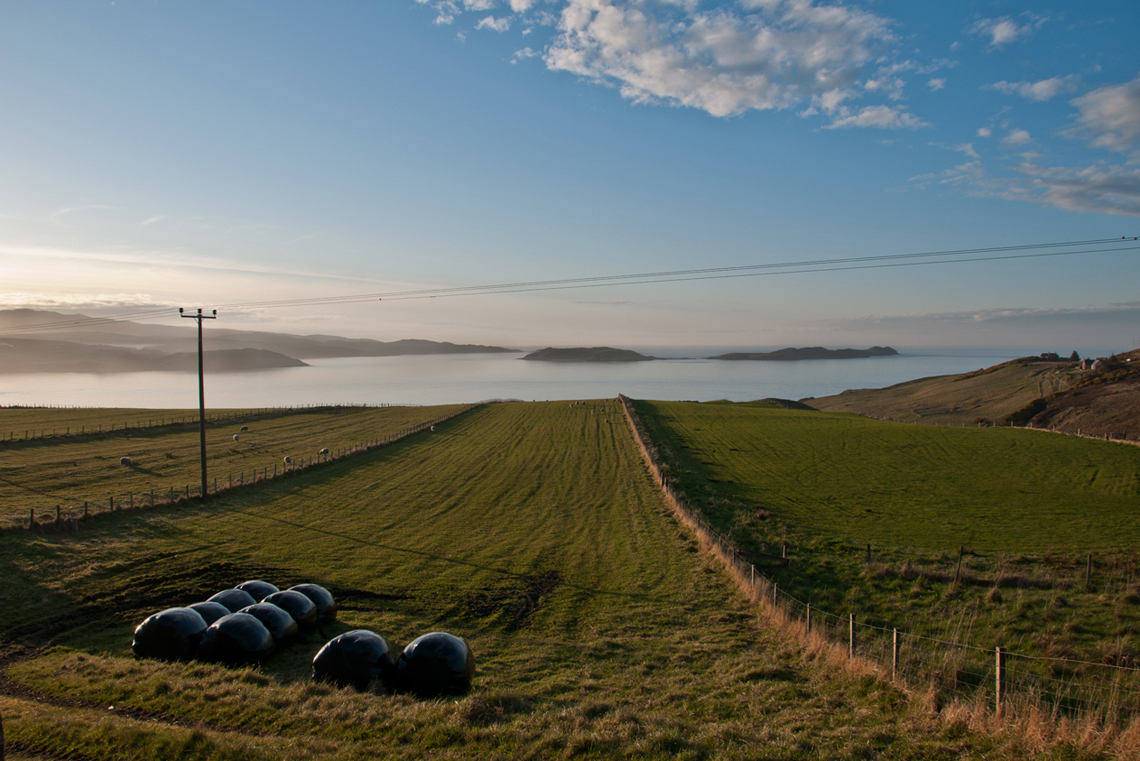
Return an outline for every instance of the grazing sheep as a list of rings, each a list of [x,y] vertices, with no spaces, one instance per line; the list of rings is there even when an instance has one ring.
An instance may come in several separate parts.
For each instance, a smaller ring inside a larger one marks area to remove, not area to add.
[[[321,448],[318,453],[320,455],[327,455],[329,454],[329,450],[326,446],[325,448]]]
[[[122,457],[120,460],[120,465],[124,467],[133,467],[134,464],[132,458],[128,457]]]
[[[234,434],[233,436],[233,440],[236,442],[240,440],[240,438],[238,434]]]
[[[435,426],[433,425],[431,426],[430,427],[430,431],[433,432],[435,431]]]
[[[286,456],[283,458],[283,462],[287,465],[291,465],[293,461],[291,457],[292,456]]]
[[[246,432],[250,429],[247,428],[249,427],[244,425],[240,427],[239,432]]]

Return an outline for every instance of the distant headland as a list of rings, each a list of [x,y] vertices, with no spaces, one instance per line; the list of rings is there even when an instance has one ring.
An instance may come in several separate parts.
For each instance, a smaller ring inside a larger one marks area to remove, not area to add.
[[[730,360],[790,361],[832,359],[848,359],[889,356],[895,356],[899,353],[891,347],[874,346],[867,349],[828,349],[820,347],[786,348],[769,352],[747,353],[730,353],[711,357],[709,359]]]
[[[525,360],[555,362],[629,362],[652,361],[654,357],[644,355],[632,350],[618,349],[609,347],[573,348],[560,349],[548,347],[533,352],[521,358]]]

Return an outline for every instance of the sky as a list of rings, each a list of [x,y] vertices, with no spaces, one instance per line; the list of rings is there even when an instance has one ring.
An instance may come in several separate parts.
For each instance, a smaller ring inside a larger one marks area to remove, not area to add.
[[[1084,3],[743,0],[397,0],[333,3],[8,0],[0,5],[0,305],[114,316],[167,307],[173,325],[178,307],[219,309],[217,326],[390,339],[417,338],[514,346],[1025,346],[1058,351],[1140,347],[1140,254],[1137,250],[867,269],[751,270],[743,277],[408,299],[244,307],[251,303],[1024,245],[1140,236],[1140,6],[1133,0]]]

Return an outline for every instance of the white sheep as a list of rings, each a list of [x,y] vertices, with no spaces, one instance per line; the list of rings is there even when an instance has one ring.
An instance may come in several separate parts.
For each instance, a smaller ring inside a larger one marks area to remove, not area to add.
[[[240,427],[239,432],[246,432],[250,429],[247,428],[249,427],[244,425]]]
[[[120,460],[120,465],[124,467],[133,467],[134,464],[132,458],[128,457],[122,457]]]
[[[236,442],[237,442],[241,439],[240,438],[238,434],[234,434],[233,436],[233,440]]]
[[[318,453],[320,455],[327,455],[329,454],[329,450],[326,446],[325,448],[321,448]]]
[[[292,456],[286,456],[283,458],[283,462],[287,465],[291,465],[293,461],[291,457]]]

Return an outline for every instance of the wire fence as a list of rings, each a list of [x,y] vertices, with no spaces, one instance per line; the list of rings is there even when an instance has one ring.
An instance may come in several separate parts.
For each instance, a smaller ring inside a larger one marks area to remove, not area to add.
[[[1134,657],[1121,643],[1116,653],[1107,655],[1102,662],[1019,653],[1002,646],[987,648],[972,644],[959,637],[929,637],[892,626],[874,625],[860,619],[857,612],[840,614],[818,608],[781,590],[767,569],[788,563],[785,557],[742,551],[705,521],[672,486],[655,457],[628,397],[619,399],[642,456],[654,480],[676,515],[704,539],[745,591],[803,637],[838,647],[848,658],[859,661],[916,690],[925,690],[935,709],[952,701],[990,706],[995,714],[1032,710],[1060,717],[1091,719],[1102,724],[1119,726],[1140,716],[1140,669],[1127,665]]]
[[[389,445],[434,427],[496,400],[486,400],[466,406],[447,415],[419,423],[395,433],[334,449],[323,449],[315,455],[295,458],[287,455],[281,463],[219,477],[215,476],[207,485],[207,493],[203,496],[200,485],[166,486],[146,492],[120,492],[99,500],[56,505],[54,510],[37,516],[34,508],[30,508],[28,517],[20,522],[9,524],[9,528],[20,527],[32,530],[53,530],[80,531],[85,519],[101,514],[181,504],[207,496],[218,495],[238,489],[292,476],[311,467],[320,466]]]

